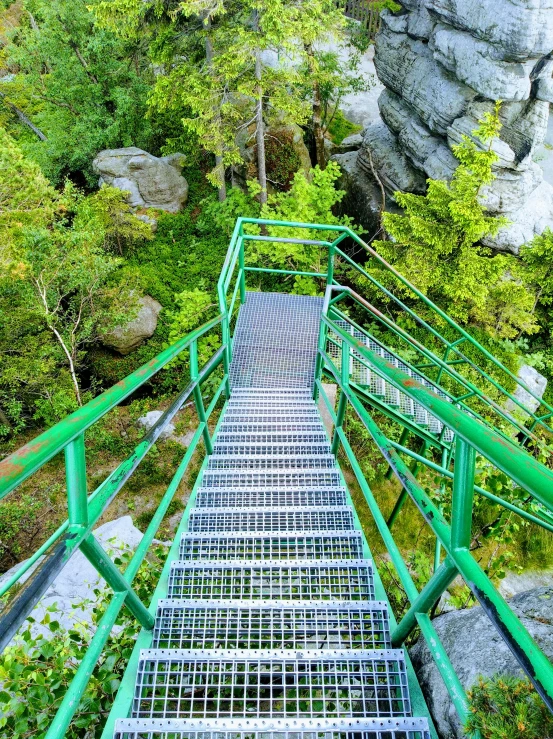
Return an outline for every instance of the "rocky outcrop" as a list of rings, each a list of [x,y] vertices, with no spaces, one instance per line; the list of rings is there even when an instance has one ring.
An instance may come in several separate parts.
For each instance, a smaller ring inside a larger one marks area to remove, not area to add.
[[[124,325],[118,326],[102,337],[102,343],[107,346],[113,348],[122,355],[126,355],[135,349],[147,338],[151,337],[155,331],[157,326],[158,316],[162,308],[161,304],[149,296],[145,296],[138,299],[138,313],[134,318]]]
[[[479,676],[492,676],[499,673],[524,676],[512,653],[481,607],[454,611],[432,620],[457,675],[464,688],[468,689],[476,683]],[[465,736],[444,683],[422,637],[409,652],[441,739],[460,739]],[[549,659],[553,659],[553,587],[541,587],[516,595],[509,601],[509,605]]]
[[[100,176],[99,185],[106,183],[128,193],[127,197],[130,205],[137,208],[154,208],[173,213],[179,212],[186,202],[188,194],[188,183],[181,173],[185,155],[179,154],[158,158],[136,147],[128,147],[123,149],[106,150],[99,152],[93,162],[94,171]]]
[[[534,396],[541,399],[547,387],[547,378],[542,375],[534,368],[528,365],[524,364],[519,368],[517,375],[518,379],[526,385],[533,394],[531,394],[518,384],[512,395],[533,414],[540,407],[540,402]],[[508,400],[505,407],[508,411],[513,412],[524,413],[513,401]]]
[[[395,14],[385,10],[376,40],[375,65],[379,79],[386,86],[378,101],[382,122],[374,122],[365,129],[359,153],[359,165],[366,170],[369,151],[379,176],[390,195],[397,189],[421,193],[428,178],[449,180],[458,163],[451,150],[466,136],[470,137],[485,113],[492,111],[496,100],[503,100],[501,112],[502,130],[493,147],[499,158],[495,169],[496,181],[482,192],[482,202],[491,213],[504,215],[510,223],[485,243],[491,247],[517,253],[521,245],[553,225],[553,188],[543,181],[543,174],[534,157],[546,134],[549,114],[549,103],[553,98],[553,0],[401,0],[403,10]]]
[[[30,629],[34,635],[42,635],[48,638],[54,633],[40,622],[50,608],[56,610],[51,619],[57,621],[64,629],[71,629],[82,625],[90,628],[92,624],[92,611],[97,600],[94,591],[106,584],[97,571],[81,552],[77,551],[53,582],[32,612],[32,616],[35,621]],[[94,536],[112,558],[136,549],[144,534],[134,526],[130,516],[124,516],[118,519],[104,524],[94,530]],[[0,577],[0,584],[6,580],[21,567],[20,563]],[[21,584],[28,579],[42,560],[42,558],[20,579]]]

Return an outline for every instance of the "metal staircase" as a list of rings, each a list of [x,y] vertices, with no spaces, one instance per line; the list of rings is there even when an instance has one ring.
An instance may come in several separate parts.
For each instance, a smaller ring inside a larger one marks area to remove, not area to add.
[[[467,694],[432,621],[433,608],[457,576],[465,582],[551,712],[553,708],[553,667],[480,565],[471,547],[475,496],[483,497],[495,516],[505,510],[553,534],[553,477],[550,442],[553,437],[553,406],[542,400],[476,340],[347,227],[238,218],[217,286],[218,313],[110,388],[0,461],[0,502],[58,455],[64,455],[68,517],[0,587],[0,651],[6,647],[76,550],[83,553],[113,592],[48,728],[35,726],[41,739],[63,739],[87,699],[86,691],[123,607],[135,618],[137,638],[101,736],[105,739],[437,739],[422,692],[403,645],[416,628],[429,651],[461,723],[471,715]],[[192,397],[199,423],[126,568],[114,563],[93,535],[101,517],[182,407]],[[88,490],[86,434],[100,421],[179,356],[189,376],[167,410],[130,453],[94,490]],[[184,477],[201,452],[203,462],[150,603],[144,603],[134,582]],[[402,613],[392,613],[336,456],[339,450],[356,482],[409,604]],[[435,541],[432,574],[422,588],[416,583],[393,533],[407,499]],[[364,444],[396,479],[397,497],[392,511],[384,511],[344,425],[350,418],[359,423]],[[251,242],[309,246],[312,271],[298,271],[292,260],[260,262]],[[272,285],[276,274],[281,284],[299,276],[325,298],[246,291],[247,280]],[[500,492],[478,485],[477,463],[510,481]],[[334,430],[329,438],[315,400],[324,403]],[[325,392],[324,378],[337,386],[339,402],[334,408]],[[523,405],[520,391],[538,402],[535,412]],[[207,349],[208,360],[200,366],[198,343]],[[510,499],[505,489],[524,490],[524,497]],[[18,718],[8,707],[7,730]],[[213,434],[213,418],[225,401]],[[56,675],[44,678],[48,690]]]
[[[152,647],[141,652],[130,718],[116,722],[116,739],[167,737],[257,736],[344,737],[360,733],[366,739],[427,739],[430,735],[426,719],[412,718],[404,651],[391,648],[387,603],[375,600],[374,575],[344,482],[329,443],[312,391],[322,299],[249,292],[238,318],[231,368],[232,395],[227,405],[180,544],[180,560],[171,563],[167,596],[158,603]]]

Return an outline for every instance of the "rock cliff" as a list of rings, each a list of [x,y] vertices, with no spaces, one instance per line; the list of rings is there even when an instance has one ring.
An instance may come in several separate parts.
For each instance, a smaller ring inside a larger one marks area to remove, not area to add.
[[[553,100],[553,0],[400,0],[404,9],[397,13],[383,12],[381,29],[376,38],[375,66],[378,76],[385,87],[378,100],[381,118],[365,128],[357,162],[358,167],[370,174],[370,158],[389,194],[398,189],[424,193],[426,178],[449,179],[457,163],[451,149],[465,135],[470,136],[485,112],[492,110],[496,100],[503,100],[501,137],[492,144],[499,157],[496,167],[496,181],[481,195],[490,212],[505,215],[510,223],[487,245],[517,253],[521,245],[553,225],[553,187],[543,180],[543,172],[533,159],[546,136],[550,104]]]

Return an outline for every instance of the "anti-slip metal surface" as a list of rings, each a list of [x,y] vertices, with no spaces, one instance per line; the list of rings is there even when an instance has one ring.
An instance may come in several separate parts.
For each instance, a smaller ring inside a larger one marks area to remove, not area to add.
[[[230,561],[235,560],[275,560],[308,559],[313,560],[330,559],[334,560],[345,559],[359,559],[363,557],[363,543],[360,531],[345,532],[328,532],[297,532],[293,534],[262,534],[254,535],[246,533],[214,536],[187,532],[182,536],[180,548],[180,559],[189,561],[210,560]]]
[[[290,563],[281,560],[275,561],[250,562],[236,561],[231,563],[175,561],[171,563],[168,586],[168,598],[215,600],[256,599],[323,600],[368,600],[374,597],[373,574],[370,559],[329,561],[312,561],[296,560]]]
[[[323,531],[349,531],[355,529],[353,510],[349,507],[335,507],[325,508],[269,508],[231,509],[227,508],[213,509],[192,509],[189,519],[188,530],[192,532],[202,533],[217,532],[262,532],[267,533],[272,532]]]
[[[220,490],[216,488],[202,488],[197,491],[196,508],[247,507],[287,507],[320,506],[324,507],[333,506],[346,506],[347,500],[345,489],[296,489],[278,488],[267,490],[262,490],[258,488],[244,489],[234,489]]]
[[[387,605],[382,602],[334,603],[330,604],[275,602],[259,604],[248,604],[243,601],[201,604],[196,601],[164,600],[159,602],[152,645],[153,649],[313,649],[318,650],[363,649],[390,649],[390,642]]]
[[[407,679],[403,650],[323,651],[218,650],[214,651],[178,650],[142,650],[140,658],[132,714],[136,718],[183,718],[260,717],[351,718],[408,716],[410,712]]]
[[[315,719],[256,719],[249,718],[245,720],[234,719],[214,720],[188,720],[126,719],[117,721],[114,739],[431,739],[427,720],[415,718],[342,720],[338,721]]]

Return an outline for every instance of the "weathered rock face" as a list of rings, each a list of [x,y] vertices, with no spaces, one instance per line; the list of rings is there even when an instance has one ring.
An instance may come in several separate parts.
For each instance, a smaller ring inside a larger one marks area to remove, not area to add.
[[[188,183],[181,173],[184,155],[176,154],[160,158],[154,156],[136,147],[129,147],[120,149],[101,151],[93,161],[93,169],[100,177],[99,185],[106,183],[121,190],[128,192],[128,201],[134,207],[155,208],[174,213],[179,212],[186,202],[188,194]]]
[[[358,163],[366,171],[370,153],[377,172],[389,195],[396,189],[418,192],[424,190],[426,178],[449,179],[458,164],[451,150],[465,135],[470,137],[485,113],[492,111],[496,100],[503,100],[501,112],[502,129],[500,138],[492,143],[498,157],[495,182],[482,193],[482,201],[491,213],[505,215],[511,223],[486,242],[491,247],[517,253],[521,245],[553,225],[553,189],[546,183],[534,157],[546,134],[549,115],[549,101],[553,99],[553,0],[401,0],[404,9],[395,15],[385,10],[375,46],[375,65],[379,79],[386,86],[378,102],[384,126],[376,121],[365,129]]]
[[[524,363],[519,369],[517,376],[529,389],[533,395],[520,386],[516,387],[513,396],[532,413],[536,411],[541,403],[534,396],[538,398],[542,398],[547,386],[547,379],[534,368]],[[519,413],[523,412],[513,401],[508,400],[506,404],[506,409],[510,411],[516,411]]]
[[[139,307],[138,313],[136,317],[123,326],[117,326],[114,330],[107,334],[102,338],[102,344],[113,348],[121,354],[126,355],[135,349],[147,338],[151,337],[155,331],[157,324],[158,316],[162,308],[161,304],[149,296],[145,296],[138,299]]]
[[[524,676],[515,658],[480,606],[475,608],[450,612],[432,621],[463,687],[467,689],[474,685],[480,675],[492,677],[496,673]],[[424,642],[421,638],[409,652],[441,739],[460,739],[465,736],[442,679]],[[541,587],[515,595],[508,603],[549,659],[553,659],[553,587]]]

